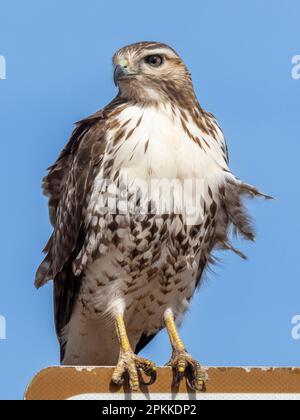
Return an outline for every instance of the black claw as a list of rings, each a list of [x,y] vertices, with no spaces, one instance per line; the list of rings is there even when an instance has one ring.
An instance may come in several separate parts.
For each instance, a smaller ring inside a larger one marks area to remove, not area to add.
[[[199,391],[196,389],[194,381],[190,381],[190,380],[187,376],[186,380],[188,388],[194,392],[195,392]]]
[[[172,387],[177,388],[179,388],[180,383],[183,377],[184,377],[184,372],[183,375],[179,373],[177,369],[175,368],[173,368],[173,380]]]
[[[200,391],[196,388],[195,384],[195,380],[190,378],[187,375],[186,380],[187,384],[190,389],[195,392]],[[204,393],[203,387],[201,391],[203,391]]]
[[[139,369],[140,382],[142,385],[149,386],[155,383],[157,378],[157,373],[156,371],[148,372],[144,372],[148,375],[146,376],[150,376],[149,382],[144,380],[140,370]]]
[[[186,371],[186,381],[189,388],[195,392],[206,392],[206,387],[205,380],[203,380],[203,382],[202,389],[200,390],[196,387],[196,383],[195,374],[192,369],[191,367],[188,367]]]
[[[172,388],[178,389],[180,384],[180,382],[177,377],[173,376],[175,377],[173,377]]]

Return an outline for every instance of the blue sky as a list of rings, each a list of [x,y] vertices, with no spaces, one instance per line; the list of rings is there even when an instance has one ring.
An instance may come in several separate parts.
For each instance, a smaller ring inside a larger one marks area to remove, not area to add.
[[[276,197],[274,202],[257,201],[249,203],[258,234],[256,244],[240,244],[241,249],[249,255],[249,262],[244,262],[234,255],[224,254],[221,264],[208,274],[204,285],[195,298],[182,328],[182,335],[190,352],[205,365],[292,365],[299,366],[300,342],[292,339],[291,317],[300,313],[300,267],[299,263],[300,209],[299,178],[300,134],[300,81],[292,78],[292,57],[300,54],[300,4],[298,0],[213,0],[161,1],[116,0],[109,2],[94,0],[25,0],[0,0],[0,53],[6,60],[6,80],[0,80],[1,196],[1,247],[0,314],[6,318],[7,340],[0,340],[0,399],[20,399],[32,376],[46,366],[58,364],[58,350],[52,320],[52,286],[48,285],[37,293],[33,287],[34,272],[41,259],[41,250],[50,232],[45,199],[41,196],[41,178],[67,140],[74,122],[102,107],[116,94],[112,79],[111,57],[115,50],[125,44],[142,40],[156,40],[168,43],[178,50],[191,70],[196,91],[202,105],[217,116],[225,132],[229,144],[232,168],[237,175]],[[164,332],[143,353],[161,365],[168,360],[171,348]]]

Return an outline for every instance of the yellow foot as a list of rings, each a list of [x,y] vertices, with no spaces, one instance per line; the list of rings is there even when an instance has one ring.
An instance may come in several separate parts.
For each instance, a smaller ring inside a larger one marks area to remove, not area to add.
[[[196,360],[195,360],[185,351],[174,352],[169,364],[167,365],[173,367],[173,386],[178,387],[181,380],[186,377],[189,387],[193,390],[199,392],[205,392],[206,388],[206,382],[208,379],[207,373]]]
[[[146,359],[139,357],[132,351],[127,351],[120,354],[119,360],[112,377],[112,382],[119,386],[123,384],[125,379],[128,379],[129,383],[130,390],[133,392],[138,392],[140,388],[140,384],[146,385],[150,385],[154,383],[156,379],[157,373],[156,365],[152,362]],[[141,372],[145,372],[144,373],[151,378],[148,382],[144,382],[142,377]]]

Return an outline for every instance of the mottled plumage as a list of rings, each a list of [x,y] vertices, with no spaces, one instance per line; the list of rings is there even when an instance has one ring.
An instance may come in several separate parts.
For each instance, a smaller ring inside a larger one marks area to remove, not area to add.
[[[112,321],[120,313],[124,318],[129,341],[134,351],[139,352],[165,324],[165,317],[169,310],[178,322],[185,312],[215,249],[229,249],[243,255],[231,245],[229,235],[231,227],[245,239],[254,240],[254,233],[242,201],[244,196],[253,197],[262,194],[255,188],[242,182],[233,175],[228,166],[228,151],[222,132],[215,118],[201,108],[195,96],[190,76],[183,62],[174,50],[164,44],[154,43],[138,43],[124,48],[116,53],[113,60],[116,67],[115,78],[119,88],[118,96],[101,111],[78,123],[69,142],[44,180],[44,192],[49,198],[50,219],[53,225],[53,233],[45,249],[46,256],[37,273],[36,282],[38,288],[53,278],[54,283],[56,327],[61,346],[62,363],[76,365],[116,365],[121,347]],[[161,186],[152,187],[150,195],[146,187],[158,180],[165,180],[172,184],[171,197],[177,207],[177,195],[186,180],[200,181],[201,188],[197,196],[194,188],[187,189],[185,198],[197,199],[201,212],[201,218],[190,223],[188,215],[184,212],[166,211],[168,204]],[[111,211],[110,199],[119,197],[119,211]],[[142,213],[139,208],[148,209]]]

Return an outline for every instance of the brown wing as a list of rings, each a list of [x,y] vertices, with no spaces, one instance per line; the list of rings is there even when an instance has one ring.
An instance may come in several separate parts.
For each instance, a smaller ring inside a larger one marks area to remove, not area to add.
[[[49,209],[50,219],[54,229],[45,250],[46,256],[37,271],[35,283],[36,287],[41,287],[50,279],[54,279],[54,296],[56,329],[59,339],[61,330],[69,322],[82,278],[74,276],[72,265],[85,240],[84,213],[88,197],[95,175],[99,170],[106,145],[105,138],[105,123],[108,113],[122,102],[117,98],[103,110],[78,123],[68,143],[53,166],[49,168],[48,174],[43,181],[44,194],[49,198]],[[62,356],[64,351],[63,346],[61,350]]]
[[[93,119],[88,119],[78,123],[69,142],[62,152],[55,164],[50,168],[48,174],[43,181],[43,187],[45,195],[49,197],[49,207],[50,219],[54,228],[53,233],[44,251],[47,255],[38,270],[35,283],[38,288],[44,285],[47,281],[56,277],[58,273],[62,270],[68,259],[76,249],[78,239],[83,223],[83,211],[87,195],[90,188],[95,167],[101,158],[105,145],[103,135],[105,116],[103,110]]]

